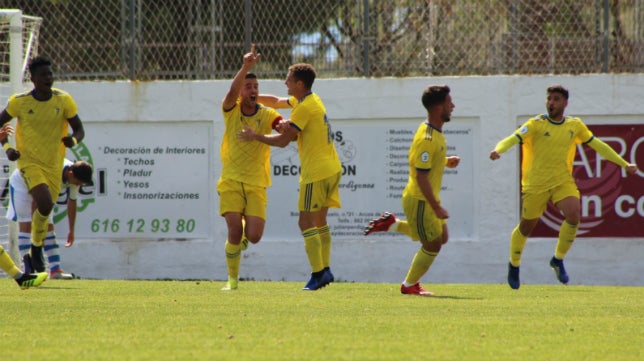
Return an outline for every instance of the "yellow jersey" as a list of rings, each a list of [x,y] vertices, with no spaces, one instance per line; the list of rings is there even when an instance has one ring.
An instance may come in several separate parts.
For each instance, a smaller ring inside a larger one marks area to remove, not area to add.
[[[273,122],[282,118],[280,114],[274,109],[258,104],[255,113],[251,115],[244,115],[241,110],[239,99],[232,109],[223,111],[225,128],[220,149],[222,168],[221,178],[230,179],[249,184],[268,188],[271,184],[270,171],[270,146],[257,141],[245,142],[237,139],[237,133],[247,126],[259,134],[271,134]]]
[[[439,130],[431,126],[428,121],[421,123],[416,132],[409,150],[409,155],[408,159],[410,168],[408,182],[403,192],[403,196],[409,196],[420,200],[427,201],[418,184],[416,178],[418,171],[428,171],[427,176],[436,200],[440,203],[440,193],[446,160],[447,145],[443,133]]]
[[[298,101],[295,97],[289,97],[289,103],[293,108],[291,115],[291,125],[296,127],[299,131],[297,140],[299,156],[301,165],[300,183],[305,184],[321,180],[332,176],[341,171],[342,167],[334,145],[331,126],[326,115],[326,110],[320,98],[314,93],[309,93],[303,99]]]
[[[59,89],[52,88],[52,97],[44,102],[33,98],[32,91],[11,95],[6,110],[10,116],[18,118],[16,129],[16,148],[21,155],[17,162],[18,169],[30,165],[35,165],[41,168],[58,172],[62,169],[66,150],[61,139],[68,134],[68,120],[77,115],[77,105],[69,94]]]
[[[521,180],[523,192],[530,192],[534,190],[544,191],[567,182],[574,182],[572,175],[573,163],[576,151],[576,145],[590,142],[594,137],[592,133],[580,119],[575,117],[564,117],[561,122],[556,122],[550,119],[544,114],[529,119],[513,134],[519,138],[522,148],[521,170],[522,174]]]

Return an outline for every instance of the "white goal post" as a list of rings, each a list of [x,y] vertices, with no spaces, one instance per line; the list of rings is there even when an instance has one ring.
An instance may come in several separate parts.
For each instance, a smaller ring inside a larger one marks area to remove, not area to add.
[[[0,9],[0,109],[4,109],[10,96],[14,93],[24,90],[28,77],[27,67],[29,59],[37,54],[39,33],[42,18],[25,15],[18,9]],[[8,180],[11,173],[15,168],[15,162],[9,162],[4,153],[0,151],[0,243],[8,251],[15,262],[20,268],[21,262],[19,258],[17,235],[17,223],[6,220],[6,215],[9,198],[9,184]]]

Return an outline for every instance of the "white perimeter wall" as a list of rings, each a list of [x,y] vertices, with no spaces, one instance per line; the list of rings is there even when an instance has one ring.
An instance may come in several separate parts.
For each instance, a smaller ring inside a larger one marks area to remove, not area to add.
[[[367,130],[382,119],[391,122],[400,119],[412,132],[425,115],[420,100],[421,91],[429,84],[449,84],[456,107],[452,121],[445,129],[455,126],[462,120],[477,130],[467,151],[474,155],[467,167],[476,189],[468,215],[470,236],[451,240],[444,248],[431,270],[422,280],[427,283],[505,283],[509,234],[518,221],[519,186],[516,147],[493,164],[486,156],[499,139],[508,135],[527,117],[544,111],[545,88],[555,83],[565,84],[572,92],[567,114],[593,119],[590,123],[609,124],[615,117],[644,127],[644,74],[621,75],[449,77],[435,78],[317,80],[313,88],[323,99],[336,127],[345,123]],[[118,142],[120,132],[98,131],[108,124],[113,128],[162,122],[166,127],[145,127],[145,145],[152,139],[171,139],[174,125],[178,131],[184,123],[202,125],[209,130],[209,135],[194,138],[210,153],[205,164],[196,165],[207,171],[208,191],[201,197],[207,197],[209,206],[199,217],[212,220],[203,239],[101,238],[80,236],[72,248],[61,248],[64,269],[86,278],[111,279],[226,279],[224,248],[225,226],[218,214],[218,199],[214,190],[220,169],[218,154],[221,126],[220,103],[229,86],[229,81],[204,81],[200,82],[161,82],[139,83],[120,82],[88,83],[64,82],[55,85],[72,93],[79,106],[79,112],[87,130],[86,144]],[[342,237],[333,244],[332,268],[338,280],[362,282],[401,282],[411,261],[419,245],[399,237],[357,237]],[[576,242],[567,259],[572,284],[644,285],[644,239],[589,239],[585,238]],[[258,280],[306,281],[309,269],[295,217],[269,220],[264,240],[243,254],[240,277]],[[522,267],[522,281],[527,284],[556,283],[548,262],[553,252],[556,239],[531,239],[525,250]],[[286,91],[282,80],[261,80],[261,92],[283,95]],[[278,199],[269,192],[271,206],[295,207],[296,198]],[[91,220],[79,213],[78,227],[85,229]],[[164,177],[166,182],[182,182],[182,174]],[[452,211],[452,233],[457,232],[458,214]],[[287,229],[290,237],[274,237],[276,229]],[[101,214],[99,197],[92,210]],[[60,230],[58,236],[63,244],[66,235]],[[377,150],[384,145],[377,143],[370,143]],[[282,179],[274,176],[275,188]],[[127,205],[117,211],[127,214]],[[644,227],[638,220],[632,227]],[[112,204],[110,211],[120,206]]]

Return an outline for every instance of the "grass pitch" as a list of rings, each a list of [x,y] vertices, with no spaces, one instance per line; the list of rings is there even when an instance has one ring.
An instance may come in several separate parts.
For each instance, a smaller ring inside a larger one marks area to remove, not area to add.
[[[240,282],[240,290],[222,293],[223,282],[199,281],[155,281],[49,280],[40,288],[21,291],[11,279],[0,279],[0,333],[1,360],[374,360],[642,360],[644,340],[644,287],[555,286],[524,285],[517,292],[506,285],[478,285],[426,284],[427,289],[435,291],[437,296],[429,298],[400,295],[398,284],[336,283],[316,292],[301,291],[304,282]]]

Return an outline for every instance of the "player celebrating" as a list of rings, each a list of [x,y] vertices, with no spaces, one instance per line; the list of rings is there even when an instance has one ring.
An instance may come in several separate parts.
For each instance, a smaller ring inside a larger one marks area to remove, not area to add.
[[[298,206],[299,214],[298,224],[304,239],[305,250],[312,270],[311,277],[303,289],[311,291],[320,289],[335,280],[330,268],[331,244],[331,235],[327,221],[328,208],[340,208],[339,184],[341,177],[341,164],[331,136],[332,132],[322,100],[311,90],[316,76],[315,69],[309,64],[300,63],[290,66],[285,83],[290,97],[278,97],[271,95],[260,95],[260,102],[278,108],[293,108],[290,122],[286,121],[281,122],[283,126],[278,134],[267,135],[259,134],[247,127],[238,135],[242,140],[254,140],[274,146],[284,147],[297,138],[301,169]]]
[[[415,241],[420,240],[421,247],[414,257],[405,279],[401,286],[401,294],[424,296],[433,296],[432,292],[425,290],[419,282],[420,278],[428,271],[444,244],[448,242],[448,228],[445,220],[449,217],[448,212],[442,207],[439,194],[445,167],[456,168],[461,160],[458,156],[446,156],[447,145],[442,130],[443,125],[451,120],[451,113],[455,107],[450,94],[450,89],[446,84],[427,87],[422,96],[422,103],[427,112],[427,119],[418,127],[409,150],[409,161],[410,169],[408,181],[402,196],[402,204],[407,220],[400,220],[390,213],[383,213],[380,218],[372,220],[365,228],[364,235],[379,231],[398,232],[408,235]]]
[[[519,269],[523,249],[527,240],[550,200],[563,214],[565,219],[560,228],[558,240],[550,265],[559,281],[565,285],[570,281],[562,261],[573,244],[580,221],[580,194],[572,175],[573,164],[577,144],[586,144],[606,159],[624,168],[628,174],[634,174],[637,169],[636,164],[630,164],[616,153],[611,147],[594,136],[580,118],[564,116],[564,111],[568,104],[569,91],[561,85],[547,87],[546,109],[548,113],[531,118],[518,129],[515,133],[500,141],[490,153],[490,160],[500,159],[500,155],[516,144],[522,144],[521,184],[522,188],[522,201],[520,222],[510,236],[510,260],[507,280],[512,290],[520,287]]]
[[[7,212],[7,219],[19,222],[18,247],[27,273],[31,270],[28,254],[31,245],[30,238],[31,230],[32,198],[20,172],[17,168],[11,175],[9,179],[11,199]],[[85,161],[73,162],[65,158],[62,173],[62,189],[69,189],[67,200],[67,214],[69,230],[65,247],[71,247],[75,239],[75,223],[77,207],[77,199],[81,185],[93,185],[92,176],[93,170],[91,165]],[[59,246],[56,240],[52,214],[49,221],[48,230],[44,243],[44,249],[49,267],[50,279],[73,279],[75,275],[63,272],[60,266],[60,259]]]
[[[260,241],[265,225],[267,198],[266,189],[271,185],[270,172],[270,147],[264,144],[243,142],[237,139],[236,134],[247,126],[262,134],[271,133],[272,129],[282,118],[278,112],[257,102],[259,84],[256,75],[249,72],[252,67],[260,58],[260,54],[255,54],[255,45],[253,44],[250,52],[244,55],[242,66],[234,78],[222,104],[225,126],[220,152],[223,168],[217,187],[220,198],[220,214],[225,218],[228,229],[228,236],[225,246],[225,250],[228,272],[228,280],[222,291],[237,290],[242,247],[247,246],[247,242],[256,243]]]
[[[54,206],[54,197],[58,196],[61,186],[60,173],[65,155],[65,147],[73,147],[84,138],[84,129],[77,112],[77,105],[69,94],[53,87],[53,74],[51,61],[44,57],[39,56],[32,59],[29,64],[29,70],[34,87],[31,91],[15,94],[10,97],[7,107],[0,113],[0,124],[8,123],[14,117],[18,118],[16,133],[16,150],[6,142],[3,146],[9,160],[17,160],[17,166],[23,177],[35,204],[35,209],[32,214],[30,261],[36,272],[42,272],[46,269],[42,250],[48,227],[49,216]],[[73,133],[68,135],[68,126],[71,126]]]

